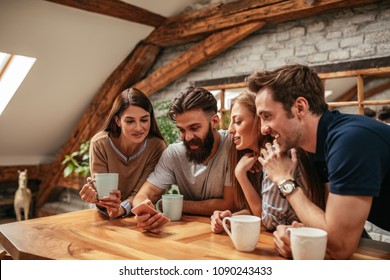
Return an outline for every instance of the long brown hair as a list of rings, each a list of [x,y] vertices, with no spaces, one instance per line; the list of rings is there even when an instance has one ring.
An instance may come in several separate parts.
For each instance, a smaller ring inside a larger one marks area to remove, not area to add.
[[[148,112],[150,116],[151,123],[149,132],[148,137],[154,136],[159,138],[165,141],[158,126],[155,118],[154,111],[153,107],[148,97],[144,93],[139,90],[135,88],[128,88],[121,92],[116,98],[113,104],[110,112],[103,125],[101,129],[110,133],[115,138],[121,136],[121,128],[117,124],[115,120],[116,115],[119,119],[122,114],[128,107],[132,106],[136,106],[141,108]]]

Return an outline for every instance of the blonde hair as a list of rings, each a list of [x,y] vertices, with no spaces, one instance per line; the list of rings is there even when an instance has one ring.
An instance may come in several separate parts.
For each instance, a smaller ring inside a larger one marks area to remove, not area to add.
[[[234,192],[234,198],[236,205],[240,210],[245,208],[250,209],[248,204],[245,198],[245,196],[239,183],[235,176],[234,171],[235,167],[243,156],[248,153],[253,153],[254,151],[247,149],[241,150],[237,150],[233,141],[232,144],[229,155],[230,167],[231,165],[230,175]],[[243,106],[249,110],[252,114],[254,119],[255,124],[252,129],[257,130],[257,138],[258,146],[262,147],[270,140],[269,136],[265,136],[261,134],[260,127],[260,120],[256,113],[256,109],[255,102],[256,94],[252,92],[245,90],[232,101],[230,111],[230,115],[234,104],[239,104]],[[258,173],[248,173],[248,178],[251,183],[257,192],[261,194],[262,171]]]

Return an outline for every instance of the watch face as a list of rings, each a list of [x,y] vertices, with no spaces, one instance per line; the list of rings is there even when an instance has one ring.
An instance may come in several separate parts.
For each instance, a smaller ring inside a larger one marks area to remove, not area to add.
[[[282,194],[285,196],[291,193],[295,190],[296,186],[295,182],[291,180],[287,180],[283,182],[279,185],[279,188]]]
[[[294,190],[295,186],[294,183],[290,182],[289,182],[285,184],[284,187],[286,193],[290,193]]]

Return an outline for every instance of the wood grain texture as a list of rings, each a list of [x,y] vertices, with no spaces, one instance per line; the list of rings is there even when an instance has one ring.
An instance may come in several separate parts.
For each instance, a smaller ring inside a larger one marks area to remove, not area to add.
[[[117,0],[81,0],[45,0],[51,2],[96,13],[114,17],[155,27],[159,26],[166,18],[162,16],[149,11],[127,3]]]
[[[370,3],[377,2],[374,0],[321,0],[315,1],[312,5],[304,0],[261,0],[247,0],[243,1],[236,1],[224,4],[216,4],[212,6],[171,17],[167,19],[149,35],[146,41],[165,47],[181,44],[200,39],[214,32],[240,25],[255,22],[278,23],[316,15],[317,14],[339,9],[353,7]]]
[[[3,246],[14,259],[52,259],[73,260],[89,259],[102,260],[133,259],[172,260],[211,259],[215,260],[222,259],[238,260],[243,259],[262,259],[271,260],[284,259],[276,253],[273,247],[273,238],[272,233],[262,231],[255,251],[248,253],[236,251],[230,239],[226,234],[213,234],[210,229],[210,218],[197,216],[183,216],[181,221],[168,223],[161,234],[156,234],[145,232],[138,227],[133,217],[121,219],[110,220],[94,209],[89,209],[69,213],[24,221],[0,225],[0,241]],[[390,259],[390,245],[369,240],[360,243],[359,247],[352,259]]]
[[[255,31],[263,27],[266,23],[260,22],[250,23],[212,34],[201,42],[195,45],[168,63],[147,76],[146,78],[134,85],[137,88],[144,92],[145,94],[150,95],[161,89],[181,76],[198,66],[202,63],[212,58]]]
[[[181,221],[168,223],[161,234],[148,233],[137,227],[134,217],[112,220],[107,219],[94,209],[90,209],[70,213],[1,225],[0,230],[0,239],[1,243],[14,259],[147,259],[274,259],[282,259],[273,249],[273,239],[269,233],[262,232],[256,250],[251,253],[245,253],[235,250],[230,238],[225,234],[214,234],[210,231],[209,217],[183,216]]]

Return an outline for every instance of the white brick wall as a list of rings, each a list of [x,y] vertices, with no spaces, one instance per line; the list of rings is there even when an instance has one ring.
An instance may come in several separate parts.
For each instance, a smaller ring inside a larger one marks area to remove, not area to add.
[[[152,96],[152,102],[171,100],[180,92],[192,82],[197,81],[248,74],[255,70],[265,68],[269,69],[291,63],[301,63],[311,65],[327,64],[372,58],[390,56],[390,1],[385,1],[351,9],[345,9],[295,21],[266,26],[222,53],[218,56],[210,60],[174,82]],[[152,71],[163,65],[194,44],[187,44],[179,47],[166,48],[153,68]],[[367,226],[370,233],[376,239],[389,242],[390,236],[388,232],[379,231],[373,227]],[[390,91],[375,98],[390,99]]]
[[[364,227],[374,241],[375,240],[390,243],[390,232],[382,229],[367,221]]]

